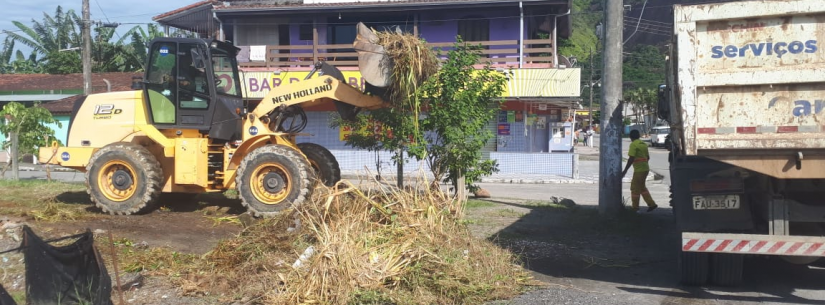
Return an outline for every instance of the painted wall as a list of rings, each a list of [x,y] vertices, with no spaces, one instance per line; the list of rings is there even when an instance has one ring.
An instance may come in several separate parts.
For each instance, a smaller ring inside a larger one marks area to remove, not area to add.
[[[379,165],[382,175],[394,176],[396,168],[391,159],[391,153],[383,151],[379,152],[371,152],[364,150],[357,150],[346,145],[340,138],[341,134],[338,128],[328,127],[332,117],[332,112],[307,112],[307,118],[310,123],[303,132],[313,136],[300,136],[296,139],[298,143],[309,142],[321,145],[329,149],[336,157],[343,172],[351,174],[356,173],[365,177],[372,177],[376,172]],[[488,152],[489,157],[497,160],[499,164],[500,174],[534,174],[564,176],[573,176],[573,153],[523,153],[528,151],[524,128],[524,123],[515,123],[512,130],[512,141],[503,147],[499,146],[499,152]],[[426,163],[409,159],[405,165],[404,171],[408,175],[413,175],[422,170],[429,171]],[[490,141],[496,142],[496,138]]]
[[[54,115],[54,119],[60,122],[61,127],[56,124],[47,124],[47,128],[48,127],[55,131],[55,137],[64,145],[66,145],[67,141],[70,116],[68,115]]]
[[[475,12],[471,10],[455,11],[447,11],[421,12],[419,19],[419,35],[429,42],[454,42],[458,31],[458,20],[463,18],[474,17],[490,18],[490,40],[513,40],[518,39],[519,26],[518,9],[516,5],[514,8],[490,12],[488,11]],[[312,17],[295,17],[290,19],[290,41],[290,45],[311,45],[312,40],[300,40],[300,25],[312,22]],[[319,18],[318,28],[319,42],[323,44],[327,43],[328,29],[323,18]],[[530,38],[529,22],[525,21],[525,38]]]
[[[514,40],[518,39],[519,27],[519,18],[513,16],[518,16],[518,8],[511,10],[502,10],[495,12],[474,12],[469,10],[458,12],[454,11],[448,12],[444,12],[422,13],[419,20],[419,30],[420,36],[429,42],[437,43],[442,42],[454,42],[458,31],[458,20],[464,18],[475,17],[490,18],[490,40]],[[525,38],[529,37],[529,30],[525,19]]]

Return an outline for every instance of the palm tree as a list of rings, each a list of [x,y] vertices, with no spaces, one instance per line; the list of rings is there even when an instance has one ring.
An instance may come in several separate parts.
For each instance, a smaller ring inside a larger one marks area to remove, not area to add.
[[[13,40],[21,43],[33,49],[33,55],[39,55],[43,58],[50,53],[76,46],[81,45],[81,37],[77,30],[82,26],[82,21],[73,10],[63,11],[62,7],[58,6],[53,17],[44,12],[44,19],[40,22],[32,20],[33,26],[30,27],[18,21],[11,21],[22,33],[14,32],[4,32]]]
[[[124,60],[129,63],[129,64],[140,68],[139,71],[144,71],[149,47],[149,43],[154,39],[165,35],[156,24],[148,24],[145,31],[142,26],[136,26],[125,33],[118,42],[118,44],[123,44],[123,40],[127,37],[131,37],[131,42],[125,46],[124,50],[126,54],[124,54]]]
[[[140,72],[145,68],[145,64],[148,56],[149,44],[153,39],[166,36],[156,24],[148,24],[145,30],[142,26],[135,26],[124,34],[117,42],[118,45],[124,45],[124,49],[123,60],[130,65],[140,68]],[[196,38],[197,36],[194,32],[177,29],[170,33],[170,37]],[[126,37],[130,37],[131,41],[128,45],[123,42]]]
[[[28,59],[23,54],[20,50],[14,51],[15,42],[11,37],[7,36],[3,43],[2,49],[0,49],[0,74],[25,73],[38,73],[42,72],[42,65],[35,63],[36,54],[32,53]]]

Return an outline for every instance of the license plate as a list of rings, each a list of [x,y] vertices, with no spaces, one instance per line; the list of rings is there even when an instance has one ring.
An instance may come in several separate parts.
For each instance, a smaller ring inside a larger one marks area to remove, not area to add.
[[[740,199],[739,195],[710,195],[708,196],[693,196],[693,210],[719,209],[739,209],[740,205]]]

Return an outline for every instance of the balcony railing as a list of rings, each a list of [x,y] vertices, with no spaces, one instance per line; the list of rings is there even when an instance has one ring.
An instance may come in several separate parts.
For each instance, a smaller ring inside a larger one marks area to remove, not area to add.
[[[290,45],[242,46],[243,49],[250,49],[249,58],[244,55],[239,56],[240,66],[246,68],[262,67],[271,68],[302,67],[309,67],[318,61],[325,61],[332,65],[342,67],[357,66],[357,54],[351,44],[316,44],[314,45]],[[519,68],[520,63],[519,40],[500,40],[495,41],[467,42],[469,44],[482,46],[480,64],[490,64],[494,66],[513,67]],[[553,42],[549,39],[524,40],[523,63],[533,67],[550,68],[555,67]],[[439,52],[439,57],[444,60],[448,51],[452,49],[455,44],[450,43],[429,43],[428,45]],[[263,56],[258,53],[263,50]]]

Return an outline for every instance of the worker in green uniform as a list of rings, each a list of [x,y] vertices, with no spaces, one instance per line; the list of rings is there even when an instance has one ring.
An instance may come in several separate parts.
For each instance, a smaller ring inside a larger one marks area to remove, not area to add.
[[[646,186],[646,178],[650,172],[649,163],[650,155],[646,144],[640,140],[640,134],[638,130],[631,130],[630,135],[631,143],[628,152],[628,160],[622,175],[624,177],[632,164],[634,172],[631,184],[631,191],[632,209],[638,212],[640,197],[643,197],[648,207],[647,212],[651,212],[658,207],[651,196]]]

